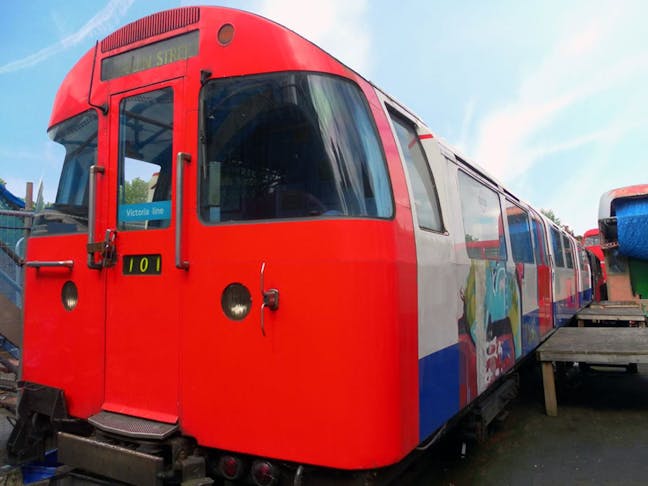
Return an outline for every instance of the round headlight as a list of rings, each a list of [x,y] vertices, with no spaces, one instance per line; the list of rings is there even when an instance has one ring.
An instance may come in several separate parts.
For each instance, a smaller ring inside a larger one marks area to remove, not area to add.
[[[72,281],[68,281],[63,285],[61,295],[62,301],[64,308],[68,311],[72,311],[76,306],[78,302],[78,292],[77,287]]]
[[[233,39],[234,35],[234,28],[232,24],[223,24],[219,30],[217,35],[219,43],[224,46],[228,45]]]
[[[244,319],[248,314],[250,310],[252,302],[250,291],[244,285],[237,283],[232,283],[225,288],[222,295],[221,302],[222,308],[226,316],[231,319],[238,321]]]

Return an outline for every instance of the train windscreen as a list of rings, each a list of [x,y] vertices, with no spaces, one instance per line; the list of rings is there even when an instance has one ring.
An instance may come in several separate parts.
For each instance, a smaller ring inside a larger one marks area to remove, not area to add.
[[[200,213],[203,221],[214,223],[237,221],[323,217],[366,217],[389,218],[394,211],[385,160],[368,106],[357,86],[343,78],[313,73],[290,72],[255,76],[212,80],[203,89],[201,97],[201,124]]]
[[[88,211],[88,189],[90,167],[96,163],[97,157],[97,133],[98,121],[96,112],[92,110],[73,117],[51,128],[48,133],[51,139],[62,146],[65,152],[55,203],[36,219],[33,230],[31,235],[83,232],[87,231]]]

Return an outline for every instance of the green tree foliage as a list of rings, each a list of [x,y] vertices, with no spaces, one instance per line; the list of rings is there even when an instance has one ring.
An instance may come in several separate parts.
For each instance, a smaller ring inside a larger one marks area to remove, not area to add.
[[[553,211],[554,210],[548,209],[541,209],[541,213],[560,227],[562,227],[561,219],[557,217]]]
[[[132,181],[125,181],[125,191],[124,198],[126,204],[131,204],[144,203],[148,201],[148,183],[136,176]]]
[[[4,179],[0,178],[0,185],[6,185],[6,181]]]

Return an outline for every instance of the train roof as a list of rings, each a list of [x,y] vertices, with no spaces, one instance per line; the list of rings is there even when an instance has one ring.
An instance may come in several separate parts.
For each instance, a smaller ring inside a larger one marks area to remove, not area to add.
[[[256,35],[238,36],[238,48],[249,54],[247,65],[239,58],[218,75],[223,76],[234,76],[244,74],[248,65],[253,64],[260,73],[282,70],[306,70],[326,72],[346,76],[352,79],[357,78],[369,83],[364,77],[332,56],[314,43],[285,26],[257,14],[234,8],[210,6],[195,7],[183,7],[162,11],[139,19],[119,28],[95,44],[71,68],[61,84],[55,99],[49,125],[50,127],[91,107],[100,108],[110,95],[109,82],[102,82],[100,71],[101,60],[210,25],[220,25],[224,22],[238,23],[239,29]],[[280,55],[270,55],[267,49],[259,49],[258,36],[266,36],[270,41],[285,42],[289,47]]]
[[[278,29],[298,38],[312,55],[300,57],[303,67],[303,59],[307,57],[307,65],[315,70],[333,66],[327,61],[333,61],[337,66],[336,71],[361,79],[372,87],[399,109],[406,113],[418,123],[421,128],[433,134],[429,127],[419,115],[352,68],[342,62],[308,39],[291,29],[277,22],[257,14],[234,8],[210,6],[181,7],[160,12],[144,17],[121,27],[96,43],[72,68],[62,83],[55,100],[50,121],[51,126],[89,108],[90,102],[97,107],[109,96],[106,86],[98,81],[98,76],[93,69],[98,54],[102,55],[125,52],[138,47],[145,43],[152,42],[175,35],[190,28],[198,22],[207,21],[218,12],[223,12],[249,18],[256,18],[267,27],[266,33],[273,35]],[[442,154],[457,165],[466,167],[499,191],[528,207],[533,207],[508,190],[505,185],[472,159],[468,158],[446,141],[433,135],[434,140],[438,145]],[[260,69],[265,70],[270,69],[267,63]]]

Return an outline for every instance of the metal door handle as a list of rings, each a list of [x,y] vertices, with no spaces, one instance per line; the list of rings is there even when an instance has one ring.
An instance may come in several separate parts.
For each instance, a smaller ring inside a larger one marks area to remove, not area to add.
[[[275,289],[271,289],[265,290],[264,278],[265,272],[266,263],[264,261],[261,266],[260,279],[260,284],[262,297],[261,314],[261,330],[264,337],[266,336],[265,330],[264,313],[264,309],[267,308],[272,311],[276,311],[279,306],[279,290]]]
[[[178,269],[189,270],[189,261],[183,260],[182,249],[182,233],[183,227],[182,223],[183,207],[183,186],[184,164],[185,162],[189,163],[191,160],[191,155],[183,152],[178,152],[176,162],[176,207],[175,242],[175,264]]]
[[[36,268],[47,267],[66,267],[72,269],[75,263],[71,260],[62,260],[60,261],[31,261],[25,262],[25,266],[30,267]]]

